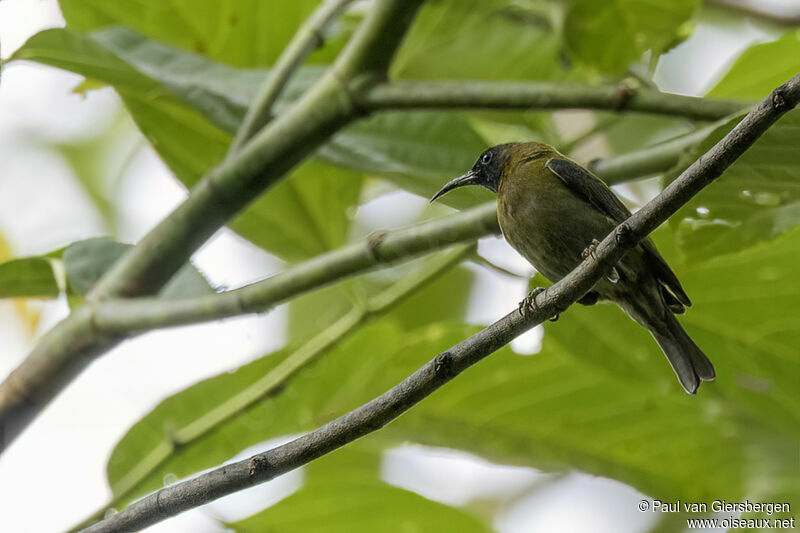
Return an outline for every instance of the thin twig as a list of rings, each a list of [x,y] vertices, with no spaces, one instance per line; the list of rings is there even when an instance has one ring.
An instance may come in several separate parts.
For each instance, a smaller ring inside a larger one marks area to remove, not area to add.
[[[324,44],[323,36],[326,28],[343,10],[352,0],[325,0],[301,26],[276,61],[249,107],[228,152],[228,157],[237,152],[252,136],[272,119],[272,108],[291,77],[302,64],[309,54]]]
[[[588,291],[627,251],[661,224],[702,189],[718,177],[778,119],[800,102],[800,73],[756,105],[738,125],[655,198],[613,231],[596,247],[595,254],[591,255],[567,276],[536,297],[534,310],[524,316],[515,310],[478,333],[437,356],[399,384],[362,406],[297,439],[245,460],[227,465],[157,491],[139,500],[121,512],[86,529],[86,533],[135,531],[228,494],[267,481],[307,463],[386,425],[463,371],[506,344],[518,335],[564,310]]]
[[[262,281],[222,293],[179,299],[138,298],[108,300],[92,304],[94,328],[108,335],[127,335],[137,332],[266,311],[280,303],[310,290],[320,288],[383,264],[388,264],[460,242],[469,242],[491,233],[499,233],[494,201],[453,215],[419,224],[405,229],[373,233],[364,240],[317,256]]]

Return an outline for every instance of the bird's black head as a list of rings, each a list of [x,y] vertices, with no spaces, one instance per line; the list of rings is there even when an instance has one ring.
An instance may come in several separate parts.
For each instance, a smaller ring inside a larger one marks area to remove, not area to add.
[[[501,144],[488,149],[481,154],[471,169],[463,175],[448,182],[432,197],[431,203],[451,190],[466,185],[480,185],[496,193],[498,189],[505,162],[507,149],[510,145],[506,144]]]

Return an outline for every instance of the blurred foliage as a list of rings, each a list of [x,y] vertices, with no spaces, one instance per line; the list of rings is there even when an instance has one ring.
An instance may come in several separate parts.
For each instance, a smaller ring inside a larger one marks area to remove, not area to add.
[[[274,531],[303,533],[320,529],[320,524],[324,524],[324,531],[332,533],[348,533],[356,530],[395,533],[406,533],[410,531],[451,531],[479,533],[493,531],[474,517],[456,508],[434,502],[414,493],[388,485],[377,478],[380,456],[378,452],[361,444],[339,450],[317,461],[307,469],[306,481],[301,489],[267,510],[247,519],[226,525],[236,533],[260,533],[266,531]]]
[[[34,256],[15,259],[0,264],[0,298],[24,297],[29,298],[56,298],[63,292],[68,298],[71,305],[79,304],[95,283],[131,245],[118,242],[108,237],[98,237],[74,242],[67,246],[40,256]],[[198,296],[215,292],[203,275],[190,263],[179,270],[160,292],[159,296],[167,298]]]
[[[800,137],[800,112],[792,110],[762,135],[755,144],[727,169],[723,178],[711,184],[676,213],[670,221],[679,245],[689,260],[695,261],[749,247],[762,240],[771,239],[794,227],[800,220],[800,184],[797,179],[797,172],[800,167],[800,152],[797,148]],[[721,125],[684,154],[677,168],[666,175],[666,182],[670,182],[685,168],[709,149],[735,126],[743,116],[739,115]]]
[[[381,482],[377,465],[383,449],[407,441],[467,450],[494,461],[558,471],[577,470],[618,479],[657,499],[789,501],[799,507],[797,445],[800,440],[798,286],[796,265],[800,252],[798,177],[800,173],[800,114],[793,112],[780,121],[717,181],[684,207],[655,238],[696,304],[682,321],[717,366],[718,381],[703,385],[697,397],[686,397],[648,334],[613,307],[571,307],[559,322],[546,324],[542,351],[524,358],[505,348],[468,371],[394,423],[362,442],[308,465],[306,482],[299,491],[251,518],[227,526],[236,531],[408,531],[490,531],[470,510],[445,506]],[[210,378],[168,398],[130,429],[114,449],[107,468],[116,507],[163,485],[164,479],[181,478],[224,462],[248,447],[281,436],[308,431],[386,390],[438,353],[477,330],[464,322],[475,273],[459,266],[371,321],[358,315],[378,294],[431,267],[422,259],[348,281],[290,302],[290,345],[238,369]],[[60,0],[68,27],[40,32],[12,56],[72,71],[87,78],[78,91],[109,85],[119,94],[134,123],[179,181],[189,188],[222,159],[248,103],[284,45],[317,1]],[[687,119],[606,113],[560,113],[384,112],[349,125],[230,224],[244,238],[291,263],[338,247],[354,238],[353,215],[366,198],[365,185],[378,180],[428,198],[445,180],[466,170],[488,143],[539,138],[580,154],[595,140],[609,156],[636,150],[703,126]],[[513,80],[631,83],[649,86],[660,55],[692,33],[699,0],[640,0],[428,0],[394,61],[391,76],[406,79]],[[51,264],[61,262],[72,294],[81,296],[126,246],[106,239],[79,242],[48,256],[19,259],[0,265],[0,296],[55,297],[60,287]],[[745,50],[708,96],[758,100],[799,70],[797,30]],[[276,108],[285,107],[316,79],[338,51],[363,12],[357,3],[290,84]],[[89,160],[104,146],[102,138],[60,147],[107,219],[113,215],[103,177]],[[281,388],[264,393],[263,380],[275,379],[277,367],[322,338],[331,343]],[[684,153],[679,166],[664,175],[669,182],[735,124],[734,116]],[[487,198],[483,191],[461,190],[447,199],[456,208]],[[186,293],[212,290],[191,267]]]
[[[727,98],[756,99],[764,98],[765,92],[778,86],[798,72],[798,63],[797,58],[800,54],[800,28],[787,33],[779,39],[775,41],[753,45],[742,53],[723,78],[709,91],[708,96]]]
[[[616,0],[612,2],[601,2],[594,0],[570,0],[565,23],[564,34],[569,48],[579,60],[601,71],[618,72],[624,71],[630,63],[638,59],[646,50],[657,56],[690,35],[692,28],[690,22],[693,13],[699,5],[699,0],[672,0],[668,2],[657,0]]]

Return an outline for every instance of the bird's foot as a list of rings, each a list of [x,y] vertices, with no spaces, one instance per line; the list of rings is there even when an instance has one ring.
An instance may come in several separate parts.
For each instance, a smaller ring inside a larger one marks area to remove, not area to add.
[[[523,300],[519,303],[518,310],[522,316],[526,316],[528,312],[536,312],[539,308],[535,300],[536,296],[546,291],[546,289],[542,287],[536,287],[529,292]],[[553,322],[557,321],[559,317],[559,313],[549,319],[549,320]]]
[[[589,257],[596,259],[596,249],[600,243],[597,239],[593,239],[587,248],[581,253],[582,259]],[[620,281],[620,276],[618,271],[616,267],[612,267],[608,274],[604,277],[611,283],[615,284]]]
[[[596,250],[600,242],[596,239],[592,239],[591,243],[585,248],[581,254],[582,259],[586,259],[588,257],[596,258]]]
[[[538,311],[538,306],[535,301],[535,297],[539,294],[545,291],[546,289],[542,287],[537,287],[532,289],[518,305],[518,310],[520,315],[524,316],[530,311]]]

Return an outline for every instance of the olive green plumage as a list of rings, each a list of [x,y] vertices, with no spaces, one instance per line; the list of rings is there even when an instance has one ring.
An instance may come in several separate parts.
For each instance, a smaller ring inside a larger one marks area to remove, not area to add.
[[[506,240],[544,276],[554,282],[564,277],[580,263],[596,241],[600,241],[629,216],[630,212],[612,191],[598,178],[548,145],[540,143],[511,143],[493,147],[483,153],[468,173],[446,184],[434,199],[456,187],[472,184],[484,186],[498,193],[498,220]],[[675,276],[649,237],[627,253],[607,276],[599,281],[580,302],[610,301],[615,303],[630,317],[649,330],[662,349],[685,390],[694,395],[701,381],[714,380],[715,374],[712,364],[681,327],[674,315],[692,304]]]

